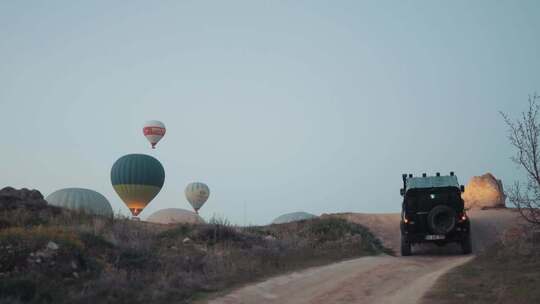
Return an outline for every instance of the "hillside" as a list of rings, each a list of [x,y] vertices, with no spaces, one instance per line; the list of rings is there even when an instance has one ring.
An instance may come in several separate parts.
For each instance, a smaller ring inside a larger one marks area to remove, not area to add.
[[[310,266],[320,265],[360,256],[381,254],[385,250],[379,241],[363,226],[335,218],[317,219],[280,225],[243,228],[234,227],[223,221],[200,225],[163,225],[132,221],[124,218],[109,218],[77,213],[46,205],[38,192],[32,192],[31,197],[21,196],[19,191],[11,197],[3,197],[0,201],[0,303],[187,303],[205,293],[217,291],[268,276]]]

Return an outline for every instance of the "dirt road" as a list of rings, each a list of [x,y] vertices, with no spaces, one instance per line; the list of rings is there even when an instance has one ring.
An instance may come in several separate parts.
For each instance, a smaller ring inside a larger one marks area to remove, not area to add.
[[[273,303],[287,304],[366,303],[416,303],[433,284],[438,277],[450,269],[467,261],[473,257],[456,254],[457,248],[447,248],[443,250],[435,246],[424,246],[420,248],[415,248],[415,252],[422,252],[422,255],[407,257],[394,257],[388,256],[366,257],[305,270],[274,278],[238,289],[223,297],[210,300],[210,304],[268,304]],[[472,222],[474,249],[479,250],[495,240],[498,234],[517,222],[517,215],[513,212],[505,210],[490,210],[469,212]],[[398,249],[399,239],[399,214],[359,214],[349,213],[337,215],[352,221],[366,225],[391,248]]]

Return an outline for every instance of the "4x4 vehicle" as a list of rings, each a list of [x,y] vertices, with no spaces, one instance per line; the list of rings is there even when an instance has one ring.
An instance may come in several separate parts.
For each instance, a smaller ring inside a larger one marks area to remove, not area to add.
[[[428,176],[424,173],[421,177],[415,177],[411,174],[402,176],[403,180],[403,188],[399,190],[403,198],[400,228],[401,232],[401,256],[408,256],[412,254],[412,245],[420,243],[431,242],[441,246],[454,242],[460,244],[464,254],[469,254],[472,250],[470,222],[464,209],[464,202],[460,194],[465,191],[464,186],[460,186],[454,172],[447,176],[441,176],[439,172],[434,176]]]

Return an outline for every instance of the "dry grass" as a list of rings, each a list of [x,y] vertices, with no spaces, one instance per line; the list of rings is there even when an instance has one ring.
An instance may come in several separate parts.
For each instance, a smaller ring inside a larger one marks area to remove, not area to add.
[[[243,228],[231,226],[225,220],[217,220],[207,225],[187,225],[167,226],[136,222],[121,218],[110,219],[69,212],[56,208],[46,208],[38,210],[18,210],[0,211],[0,303],[188,303],[200,296],[264,277],[297,269],[365,255],[379,254],[385,251],[380,242],[364,227],[334,218],[310,220],[290,224]],[[58,245],[58,249],[47,248],[51,241]]]
[[[453,304],[472,303],[476,304],[509,303],[517,304],[540,303],[540,255],[540,243],[529,233],[518,233],[509,238],[504,239],[497,244],[481,253],[470,262],[455,269],[438,280],[434,288],[424,299],[423,304]]]

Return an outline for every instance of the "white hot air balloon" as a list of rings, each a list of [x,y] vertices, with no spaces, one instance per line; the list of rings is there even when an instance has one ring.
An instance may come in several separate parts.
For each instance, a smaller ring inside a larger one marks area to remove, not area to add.
[[[153,121],[147,121],[143,127],[143,133],[144,135],[151,144],[153,149],[155,149],[156,144],[162,139],[166,132],[166,130],[165,126],[162,122],[155,120],[151,120]]]
[[[199,182],[189,183],[185,190],[185,194],[188,201],[192,206],[196,213],[198,213],[198,210],[202,207],[209,197],[210,193],[209,187],[205,184]]]
[[[167,224],[201,224],[205,222],[199,215],[194,212],[178,208],[169,208],[157,211],[147,217],[146,221],[154,223]]]
[[[280,224],[298,221],[306,220],[315,218],[318,216],[309,213],[303,212],[294,212],[292,213],[284,214],[276,218],[272,221],[272,224]]]

